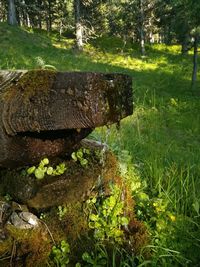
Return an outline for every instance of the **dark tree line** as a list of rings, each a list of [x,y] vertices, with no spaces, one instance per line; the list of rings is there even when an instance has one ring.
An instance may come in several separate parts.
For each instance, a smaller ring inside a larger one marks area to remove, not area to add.
[[[193,48],[194,54],[193,84],[195,82],[197,74],[197,64],[198,46],[200,39],[200,1],[192,0],[61,0],[0,0],[0,22],[8,21],[9,24],[44,29],[48,31],[57,30],[61,35],[65,32],[71,32],[76,38],[77,49],[82,50],[85,42],[93,36],[110,35],[116,35],[122,37],[125,45],[128,39],[140,43],[142,56],[146,53],[145,47],[146,43],[154,43],[156,42],[170,44],[175,42],[181,44],[182,48],[182,53],[186,54],[189,50]]]

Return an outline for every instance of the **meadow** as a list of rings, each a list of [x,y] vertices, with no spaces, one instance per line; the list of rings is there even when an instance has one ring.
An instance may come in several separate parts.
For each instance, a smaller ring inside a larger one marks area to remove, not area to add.
[[[124,47],[123,42],[115,37],[99,37],[86,45],[83,53],[77,53],[73,48],[73,40],[66,38],[59,39],[56,33],[49,35],[45,32],[10,27],[5,24],[0,24],[0,70],[7,69],[30,69],[50,67],[62,71],[83,71],[118,72],[130,75],[133,79],[134,111],[133,115],[123,120],[119,130],[114,126],[109,128],[97,129],[92,133],[91,137],[100,140],[106,141],[119,158],[121,171],[124,176],[130,182],[135,200],[137,217],[145,223],[149,231],[151,242],[143,250],[151,248],[153,255],[149,260],[143,260],[142,255],[138,259],[138,266],[199,266],[200,256],[200,160],[199,152],[200,136],[200,84],[197,85],[195,90],[191,90],[192,57],[190,53],[184,56],[180,54],[180,49],[178,45],[167,46],[162,44],[148,45],[146,57],[141,58],[137,45],[129,43]]]

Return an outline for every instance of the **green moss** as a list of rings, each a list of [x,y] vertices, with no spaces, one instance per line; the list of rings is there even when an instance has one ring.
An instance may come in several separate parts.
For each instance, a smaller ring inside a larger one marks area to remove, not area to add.
[[[81,235],[87,235],[88,229],[87,219],[85,215],[84,216],[83,206],[82,208],[83,203],[81,201],[77,201],[77,202],[72,204],[68,203],[65,203],[66,212],[62,219],[60,220],[57,208],[52,208],[50,212],[46,214],[45,221],[48,226],[49,226],[50,230],[53,234],[55,241],[58,242],[61,240],[65,240],[67,239],[72,246],[78,239]]]
[[[24,91],[24,99],[29,99],[38,93],[47,94],[49,90],[50,89],[51,89],[55,78],[56,72],[51,70],[33,70],[26,73],[19,82],[18,87],[23,93]]]
[[[6,255],[11,253],[12,249],[12,247],[13,241],[11,237],[10,237],[5,240],[0,242],[0,257],[1,259],[2,255]]]
[[[16,249],[16,255],[20,257],[21,257],[28,254],[29,256],[25,260],[26,267],[27,266],[33,266],[33,264],[37,266],[46,266],[45,263],[47,261],[49,254],[51,250],[51,243],[52,241],[47,230],[45,226],[41,224],[39,228],[26,230],[23,229],[19,229],[11,225],[7,225],[7,229],[9,233],[9,236],[13,239],[12,246],[12,248],[14,243],[15,243]]]
[[[49,91],[52,87],[55,79],[56,73],[56,71],[48,70],[32,70],[23,74],[19,80],[16,84],[12,84],[4,93],[3,98],[8,101],[11,100],[19,94],[23,97],[23,101],[26,102],[36,95],[40,94],[42,95],[46,94],[47,95]]]

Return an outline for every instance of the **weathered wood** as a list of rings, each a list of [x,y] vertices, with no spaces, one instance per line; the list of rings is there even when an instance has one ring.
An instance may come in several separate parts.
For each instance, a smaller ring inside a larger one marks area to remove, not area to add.
[[[0,162],[0,166],[7,166],[13,163],[20,164],[24,162],[31,162],[32,157],[35,161],[45,155],[48,156],[59,154],[71,148],[89,133],[94,128],[98,126],[106,125],[117,122],[128,115],[132,114],[132,82],[129,76],[121,74],[108,74],[85,72],[58,72],[46,70],[35,70],[31,71],[0,71],[0,108],[1,116],[0,143],[1,147]],[[62,131],[69,129],[82,129],[77,131],[73,130],[73,134]],[[59,137],[60,131],[62,132],[62,138]]]

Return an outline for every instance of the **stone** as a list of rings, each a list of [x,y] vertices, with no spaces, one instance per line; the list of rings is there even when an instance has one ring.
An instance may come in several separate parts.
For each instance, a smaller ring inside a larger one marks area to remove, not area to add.
[[[11,215],[9,220],[11,224],[17,228],[22,229],[31,229],[39,226],[39,219],[33,214],[29,212],[16,212],[14,211]]]

